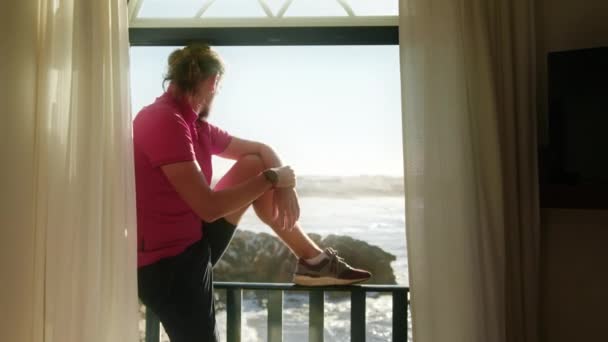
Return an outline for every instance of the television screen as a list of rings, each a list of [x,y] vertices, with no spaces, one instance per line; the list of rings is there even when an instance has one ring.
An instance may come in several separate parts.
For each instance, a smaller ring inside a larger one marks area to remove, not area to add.
[[[591,49],[550,53],[548,57],[549,135],[549,145],[541,159],[541,184],[558,184],[582,186],[608,186],[608,48],[595,48]]]

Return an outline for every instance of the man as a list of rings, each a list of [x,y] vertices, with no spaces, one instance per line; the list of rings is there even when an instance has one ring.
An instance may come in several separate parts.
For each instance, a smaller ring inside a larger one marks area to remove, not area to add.
[[[272,229],[299,259],[294,276],[295,284],[311,286],[350,284],[367,280],[372,276],[369,272],[350,267],[331,247],[323,251],[306,235],[298,222],[300,211],[296,189],[296,179],[292,168],[283,165],[275,151],[265,144],[234,137],[206,120],[224,70],[220,57],[207,46],[193,45],[175,51],[170,55],[165,80],[169,82],[168,90],[153,103],[140,111],[134,121],[134,147],[138,224],[138,283],[140,299],[158,315],[172,342],[193,341],[217,341],[213,295],[213,268],[228,246],[242,215],[252,205],[258,217]],[[212,190],[210,186],[213,171],[211,161],[212,155],[235,160],[234,166],[224,175]]]

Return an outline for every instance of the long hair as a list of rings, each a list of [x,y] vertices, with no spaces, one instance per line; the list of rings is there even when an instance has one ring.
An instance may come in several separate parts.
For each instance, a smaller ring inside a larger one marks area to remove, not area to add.
[[[221,77],[224,73],[224,64],[219,55],[207,45],[203,44],[190,44],[183,48],[177,49],[171,53],[168,59],[168,65],[167,72],[164,77],[163,87],[167,81],[172,83],[178,93],[182,95],[189,94],[195,92],[200,82],[212,76],[217,75]]]

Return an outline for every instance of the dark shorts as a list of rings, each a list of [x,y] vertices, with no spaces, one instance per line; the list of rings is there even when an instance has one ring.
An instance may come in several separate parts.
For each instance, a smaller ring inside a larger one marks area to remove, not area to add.
[[[221,257],[227,248],[234,234],[236,227],[222,218],[214,222],[202,224],[203,238],[180,254],[173,257],[162,259],[156,263],[138,268],[138,290],[141,301],[158,316],[171,342],[214,342],[219,341],[216,325],[213,290],[213,267]]]

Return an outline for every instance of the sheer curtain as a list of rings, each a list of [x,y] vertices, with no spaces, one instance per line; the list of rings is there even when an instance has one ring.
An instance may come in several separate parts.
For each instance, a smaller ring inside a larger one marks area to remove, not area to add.
[[[131,121],[129,100],[127,2],[123,0],[99,1],[79,1],[75,0],[49,1],[40,0],[9,5],[12,15],[22,15],[6,28],[15,33],[30,25],[29,35],[14,38],[18,45],[28,45],[12,58],[30,77],[26,86],[9,89],[9,97],[19,99],[27,106],[27,115],[12,118],[11,126],[20,128],[14,137],[28,143],[28,148],[18,148],[19,156],[13,156],[14,150],[5,150],[10,160],[26,159],[28,163],[7,164],[11,180],[18,183],[2,195],[3,202],[28,196],[16,209],[21,217],[8,235],[13,260],[20,267],[11,267],[12,262],[6,262],[10,273],[2,275],[8,279],[21,279],[24,291],[12,291],[16,296],[1,310],[18,314],[10,318],[18,325],[0,332],[3,341],[87,342],[138,341],[138,306],[136,280],[134,181],[132,162]],[[17,71],[13,71],[16,78],[22,75]]]
[[[538,196],[537,135],[537,104],[534,8],[536,1],[522,0],[496,0],[488,2],[488,12],[493,70],[494,74],[500,136],[504,194],[506,265],[506,330],[507,341],[520,342],[539,342],[539,298],[540,212]]]
[[[535,341],[536,307],[537,219],[535,155],[534,74],[533,60],[532,4],[524,0],[400,0],[400,36],[403,103],[403,125],[407,210],[407,233],[412,293],[413,335],[416,342],[468,342]]]

